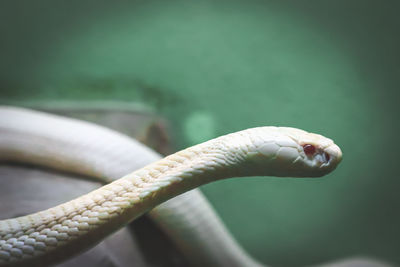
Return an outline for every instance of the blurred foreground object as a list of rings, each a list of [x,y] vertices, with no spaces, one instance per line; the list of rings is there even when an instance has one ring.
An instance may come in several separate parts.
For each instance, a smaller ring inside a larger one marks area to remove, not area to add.
[[[394,265],[375,259],[367,257],[363,257],[361,256],[359,257],[354,257],[343,259],[320,265],[314,266],[317,267],[394,267]]]

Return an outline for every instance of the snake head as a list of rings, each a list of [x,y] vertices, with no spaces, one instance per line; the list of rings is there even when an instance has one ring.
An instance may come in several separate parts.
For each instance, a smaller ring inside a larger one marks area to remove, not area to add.
[[[321,135],[307,132],[299,129],[286,127],[261,127],[254,131],[255,135],[251,136],[252,146],[248,154],[248,161],[255,172],[254,175],[290,176],[291,177],[319,177],[324,175],[335,169],[342,159],[342,153],[340,149],[332,140]]]

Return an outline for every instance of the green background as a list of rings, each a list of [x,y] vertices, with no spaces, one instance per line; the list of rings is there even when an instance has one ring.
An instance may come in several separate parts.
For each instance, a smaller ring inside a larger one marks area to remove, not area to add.
[[[355,255],[365,255],[400,264],[400,215],[398,160],[399,152],[398,129],[400,70],[400,21],[398,1],[173,1],[0,1],[0,98],[3,103],[57,100],[110,100],[146,103],[169,120],[176,150],[216,136],[245,128],[263,125],[283,125],[297,127],[323,134],[334,139],[344,152],[344,160],[337,170],[323,179],[297,179],[251,178],[227,180],[205,186],[203,190],[240,243],[258,260],[277,266],[302,266]]]

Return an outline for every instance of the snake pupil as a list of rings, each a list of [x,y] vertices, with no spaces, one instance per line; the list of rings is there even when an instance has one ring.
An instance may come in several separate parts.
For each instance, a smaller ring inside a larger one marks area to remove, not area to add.
[[[305,144],[303,147],[303,149],[306,155],[311,156],[316,152],[316,150],[315,146],[314,146],[310,144]]]

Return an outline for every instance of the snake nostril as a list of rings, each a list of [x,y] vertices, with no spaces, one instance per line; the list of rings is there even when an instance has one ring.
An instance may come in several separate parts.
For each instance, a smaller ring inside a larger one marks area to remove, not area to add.
[[[331,161],[330,160],[330,155],[329,154],[325,152],[324,155],[327,162]]]

